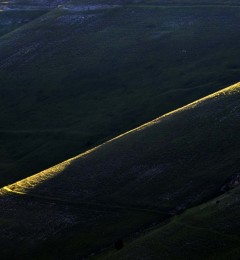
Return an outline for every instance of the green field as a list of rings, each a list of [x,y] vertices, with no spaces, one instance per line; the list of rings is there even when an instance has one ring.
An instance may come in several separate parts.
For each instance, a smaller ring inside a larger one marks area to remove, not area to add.
[[[88,256],[104,259],[137,259],[141,256],[146,259],[175,259],[179,255],[180,260],[194,257],[216,259],[230,255],[233,259],[237,259],[240,245],[238,213],[239,191],[239,158],[240,138],[238,134],[240,129],[239,121],[240,109],[239,103],[240,93],[240,84],[236,84],[161,117],[67,161],[16,183],[1,189],[0,204],[1,225],[3,229],[0,239],[2,255],[7,257],[15,251],[19,257],[27,259],[77,259]],[[120,251],[115,251],[113,243],[120,238],[124,239],[125,247]],[[226,187],[236,188],[227,193]]]
[[[161,1],[123,4],[117,1],[118,6],[89,7],[84,12],[79,6],[82,2],[75,1],[55,8],[51,8],[39,16],[33,16],[39,11],[29,12],[30,21],[1,36],[0,41],[0,92],[1,96],[0,111],[1,126],[0,131],[1,146],[0,151],[0,185],[5,185],[31,175],[67,159],[154,118],[206,95],[238,81],[240,73],[240,64],[239,60],[240,28],[239,23],[240,11],[235,2],[228,3],[224,1],[218,2],[222,5],[204,5],[204,2],[186,2],[184,7],[172,5],[168,7]]]

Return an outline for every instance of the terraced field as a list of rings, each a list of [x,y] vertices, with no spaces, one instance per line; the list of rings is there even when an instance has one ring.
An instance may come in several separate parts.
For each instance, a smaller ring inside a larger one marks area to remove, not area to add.
[[[239,57],[240,31],[239,20],[240,11],[236,0],[227,5],[225,1],[215,2],[192,2],[186,1],[183,7],[176,1],[169,6],[163,1],[152,1],[135,3],[122,1],[114,2],[110,1],[34,2],[25,2],[17,1],[7,5],[16,11],[1,8],[0,23],[7,23],[11,19],[11,24],[1,27],[0,50],[0,118],[1,122],[0,135],[1,144],[0,155],[0,182],[2,186],[16,181],[47,168],[82,152],[172,110],[238,81],[239,77]]]
[[[7,257],[15,251],[18,257],[44,259],[70,259],[88,257],[119,259],[138,259],[139,255],[145,259],[173,259],[186,259],[194,257],[201,259],[231,256],[231,259],[237,259],[240,245],[238,214],[239,188],[239,156],[240,140],[239,136],[240,94],[240,83],[174,111],[101,145],[78,156],[30,177],[1,189],[0,204],[1,225],[2,231],[0,236],[1,254]],[[114,242],[122,238],[126,246],[120,251],[114,251]]]

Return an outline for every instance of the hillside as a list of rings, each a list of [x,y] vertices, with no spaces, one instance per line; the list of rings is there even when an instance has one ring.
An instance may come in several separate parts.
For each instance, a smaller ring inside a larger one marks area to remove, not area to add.
[[[239,81],[240,69],[240,27],[239,23],[240,9],[235,1],[186,1],[180,5],[180,1],[171,1],[171,6],[166,6],[166,1],[97,1],[93,0],[79,1],[17,1],[1,4],[0,21],[1,26],[0,33],[0,118],[1,122],[0,133],[0,187],[29,176],[85,151],[101,143],[170,111]]]
[[[232,193],[226,193],[226,188],[237,181],[239,170],[239,155],[240,139],[239,135],[240,95],[240,84],[236,84],[165,115],[109,141],[78,156],[28,178],[3,188],[1,192],[0,202],[1,220],[0,249],[3,256],[9,256],[14,251],[19,257],[32,258],[38,256],[38,259],[55,258],[59,257],[64,259],[80,258],[90,254],[105,258],[120,259],[137,259],[138,253],[146,257],[148,250],[154,255],[174,258],[186,241],[183,257],[194,255],[213,257],[215,253],[231,254],[234,258],[238,254],[239,240],[237,214],[238,188]],[[126,247],[121,251],[112,253],[113,243],[121,237],[126,241]],[[200,255],[202,249],[207,243],[210,249]],[[216,243],[211,240],[218,235],[222,242]],[[197,247],[188,245],[188,241],[194,241]],[[167,243],[158,246],[163,240]],[[98,253],[104,249],[104,255]],[[173,241],[172,232],[176,233]]]
[[[220,196],[209,202],[188,210],[181,216],[176,216],[172,218],[170,222],[162,227],[152,229],[148,231],[141,237],[126,244],[125,248],[120,251],[112,250],[97,257],[97,259],[112,259],[116,260],[121,259],[140,259],[137,257],[141,256],[141,259],[213,259],[239,259],[240,249],[240,239],[239,235],[240,231],[239,213],[240,190],[239,187],[226,194]]]

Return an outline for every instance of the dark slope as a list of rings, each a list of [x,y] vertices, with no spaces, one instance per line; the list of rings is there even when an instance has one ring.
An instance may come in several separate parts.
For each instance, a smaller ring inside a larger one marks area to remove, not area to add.
[[[126,6],[104,6],[92,4],[83,8],[81,1],[76,1],[59,7],[9,33],[0,39],[0,143],[0,187],[24,178],[74,156],[111,138],[165,113],[238,81],[240,73],[240,28],[239,24],[240,8],[229,6],[197,6],[179,7],[150,6],[150,2],[143,4],[137,3]],[[48,2],[43,1],[43,5],[48,6]],[[58,1],[49,1],[56,5]]]
[[[120,251],[116,251],[112,250],[96,258],[99,259],[112,259],[116,260],[144,259],[212,259],[220,260],[233,259],[239,259],[240,251],[240,223],[239,219],[240,213],[240,209],[239,205],[240,199],[240,189],[237,188],[228,193],[218,197],[211,201],[203,204],[195,208],[190,209],[180,216],[176,216],[167,224],[162,227],[151,230],[141,237],[131,242],[126,244],[124,249]]]
[[[159,118],[89,151],[54,167],[2,189],[0,198],[1,208],[1,225],[4,231],[1,235],[2,246],[6,243],[14,243],[13,247],[2,249],[7,256],[11,249],[21,247],[21,254],[32,257],[37,254],[41,258],[48,256],[67,259],[84,255],[109,246],[120,237],[134,237],[135,232],[141,235],[141,230],[154,223],[167,224],[163,221],[175,214],[180,214],[183,210],[217,196],[222,192],[221,188],[232,175],[239,172],[239,153],[240,139],[239,134],[240,126],[239,122],[240,108],[239,102],[240,96],[240,84],[230,87]],[[233,249],[227,242],[222,250],[226,253]],[[230,222],[233,215],[239,215],[237,210],[228,216]],[[197,244],[206,243],[207,235]],[[185,225],[181,226],[180,234],[185,231]],[[214,245],[217,251],[223,244]],[[212,244],[212,238],[207,243]],[[213,221],[210,214],[209,220]]]
[[[239,151],[240,139],[238,134],[239,130],[239,88],[237,84],[233,86],[157,119],[151,122],[83,154],[38,174],[10,186],[16,190],[66,198],[93,202],[114,203],[165,208],[175,211],[177,207],[189,207],[218,193],[221,186],[229,176],[239,170]]]

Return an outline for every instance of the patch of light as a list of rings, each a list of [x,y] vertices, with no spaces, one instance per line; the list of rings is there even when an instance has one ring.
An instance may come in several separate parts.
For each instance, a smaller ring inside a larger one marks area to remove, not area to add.
[[[133,133],[137,131],[141,131],[146,128],[159,123],[167,117],[178,113],[185,110],[191,109],[205,101],[208,101],[214,98],[218,98],[224,95],[230,95],[236,92],[240,92],[240,83],[236,84],[207,96],[175,110],[168,113],[156,119],[136,128],[122,134],[106,142],[87,151],[79,155],[61,163],[39,173],[8,186],[3,188],[6,190],[12,190],[16,193],[26,193],[36,188],[41,184],[49,180],[54,178],[61,173],[72,164],[73,161],[79,158],[83,158],[87,156],[95,151],[101,147],[120,138]]]

